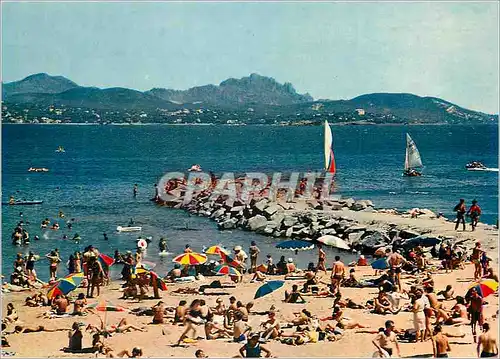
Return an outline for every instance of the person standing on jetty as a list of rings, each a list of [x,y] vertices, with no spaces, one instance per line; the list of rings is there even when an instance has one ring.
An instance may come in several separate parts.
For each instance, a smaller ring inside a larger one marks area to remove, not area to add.
[[[466,208],[465,201],[464,199],[460,199],[459,203],[454,207],[454,211],[458,214],[456,216],[457,218],[455,228],[455,230],[458,230],[459,224],[462,223],[463,225],[463,231],[467,230],[466,229],[465,218]]]
[[[477,226],[481,212],[481,208],[477,205],[477,201],[475,198],[472,202],[472,205],[467,212],[467,215],[470,216],[471,220],[472,231],[474,231],[476,226]]]

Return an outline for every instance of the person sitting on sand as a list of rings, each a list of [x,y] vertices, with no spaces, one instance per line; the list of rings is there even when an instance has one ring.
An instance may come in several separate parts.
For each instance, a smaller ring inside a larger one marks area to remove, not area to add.
[[[226,312],[226,308],[221,298],[217,298],[216,301],[216,306],[212,308],[212,310],[214,314],[224,316]]]
[[[270,357],[271,353],[268,349],[260,345],[259,340],[260,339],[259,334],[252,334],[247,343],[239,349],[239,353],[240,353],[242,357],[253,358],[257,358],[261,357],[262,352],[266,353],[265,357]]]
[[[17,321],[19,317],[17,311],[12,303],[8,303],[7,306],[7,311],[5,317],[4,315],[4,319],[9,323],[12,323]]]
[[[298,286],[294,284],[292,287],[292,292],[288,293],[290,292],[285,291],[285,303],[306,303],[305,299],[302,296],[298,290]]]
[[[78,297],[77,298],[74,303],[74,309],[72,314],[75,315],[86,315],[85,307],[87,304],[86,298],[84,293],[79,293]]]
[[[159,301],[156,305],[152,307],[153,315],[152,323],[155,324],[164,324],[164,316],[165,308],[163,304],[163,301]]]
[[[257,270],[256,270],[250,282],[251,283],[252,283],[256,281],[260,281],[259,282],[265,281],[266,277],[267,276],[263,273]]]
[[[208,357],[202,349],[198,349],[197,351],[196,349],[195,356],[197,358],[208,358]]]
[[[315,292],[318,292],[317,288],[318,282],[317,275],[316,277],[316,272],[312,271],[306,271],[305,276],[306,281],[304,284],[302,289],[302,293],[308,293],[310,289],[310,288],[315,287]]]
[[[61,315],[66,314],[67,308],[69,306],[69,302],[67,298],[61,295],[57,295],[52,304],[52,307],[56,310],[56,314]]]
[[[275,312],[269,312],[268,315],[268,320],[265,321],[260,325],[265,328],[264,333],[263,331],[262,337],[266,339],[270,337],[271,338],[277,338],[280,334],[280,325]]]
[[[307,309],[303,309],[301,312],[297,312],[293,314],[296,316],[292,321],[291,321],[293,325],[309,325],[312,319],[312,315]]]
[[[378,295],[374,300],[374,313],[379,314],[384,314],[391,313],[393,312],[393,308],[390,302],[387,297],[387,295],[383,290],[379,291]]]
[[[125,289],[123,291],[122,297],[119,298],[122,299],[126,299],[130,298],[134,299],[138,297],[138,291],[136,282],[136,278],[134,278],[130,276],[127,281]]]
[[[451,285],[447,285],[445,289],[437,293],[438,297],[440,294],[446,301],[455,299],[454,298],[454,290],[453,290]]]
[[[181,278],[182,274],[182,272],[180,264],[176,263],[174,266],[174,268],[168,272],[166,278],[165,276],[165,280],[173,282],[174,281],[178,278]]]
[[[359,282],[355,276],[355,270],[353,267],[351,270],[350,268],[349,276],[348,278],[343,280],[342,282],[342,286],[347,287],[359,287],[361,286]]]
[[[176,324],[180,323],[184,323],[185,316],[188,309],[187,304],[188,303],[184,300],[181,300],[178,305],[175,309],[174,319],[173,323]]]
[[[252,328],[244,321],[243,320],[242,314],[239,312],[235,312],[234,316],[233,329],[233,341],[236,342],[242,342],[246,340],[246,333],[250,331],[251,331]]]
[[[83,334],[80,328],[84,324],[82,323],[74,322],[72,326],[73,333],[70,331],[68,334],[69,340],[68,349],[71,351],[78,351],[82,350],[82,344]]]
[[[228,308],[227,309],[225,319],[226,317],[226,324],[228,325],[232,325],[233,317],[234,319],[234,314],[237,310],[236,299],[233,295],[229,299],[230,304]]]

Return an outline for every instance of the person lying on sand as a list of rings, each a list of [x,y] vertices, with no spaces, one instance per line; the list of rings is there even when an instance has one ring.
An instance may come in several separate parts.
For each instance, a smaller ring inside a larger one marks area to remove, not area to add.
[[[322,318],[321,321],[332,320],[337,323],[334,325],[327,324],[324,331],[334,331],[336,327],[343,329],[366,328],[368,327],[352,320],[348,320],[348,319],[343,317],[343,312],[338,305],[334,307],[331,317]]]
[[[445,298],[440,300],[453,300],[454,298],[454,290],[453,290],[451,285],[447,285],[445,289],[437,293],[438,297],[440,295],[444,297]]]
[[[266,276],[265,274],[259,271],[255,271],[254,275],[251,280],[250,283],[254,283],[256,281],[261,282],[265,281],[267,277]]]
[[[91,324],[88,325],[86,329],[91,332],[98,333],[105,336],[109,336],[114,333],[122,333],[131,332],[131,330],[144,332],[147,331],[145,327],[141,328],[134,325],[128,324],[127,320],[126,318],[122,318],[117,325],[113,325],[108,329],[105,325],[101,319],[101,326],[100,328]]]
[[[457,295],[456,299],[456,303],[450,311],[445,311],[447,310],[440,309],[437,316],[435,325],[440,323],[446,325],[464,325],[469,323],[468,316],[467,308],[465,305],[465,301],[463,297]]]
[[[111,348],[107,347],[106,346],[105,352],[106,350],[106,357],[108,358],[125,357],[125,356],[129,358],[139,358],[143,356],[143,352],[141,348],[137,347],[134,347],[131,352],[127,350],[124,350],[116,354],[114,352]]]
[[[66,331],[69,330],[65,328],[55,329],[49,329],[41,325],[34,327],[29,327],[20,325],[16,325],[12,334],[32,333],[37,332],[41,332],[45,331],[46,332]]]

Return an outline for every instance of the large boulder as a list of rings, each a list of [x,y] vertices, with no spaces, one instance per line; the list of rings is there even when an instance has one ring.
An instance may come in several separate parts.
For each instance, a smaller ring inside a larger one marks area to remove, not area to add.
[[[266,227],[268,222],[267,218],[261,215],[257,215],[248,219],[248,228],[252,231],[258,231],[256,230],[262,229]]]
[[[339,203],[343,205],[345,207],[346,207],[350,208],[355,202],[355,200],[351,198],[346,198],[348,199],[343,199],[339,200]]]
[[[272,204],[268,206],[264,209],[264,214],[269,217],[270,217],[276,213],[279,209],[280,207],[276,204]]]
[[[358,231],[356,232],[348,233],[347,236],[345,236],[347,243],[352,247],[357,246],[360,242],[361,239],[364,234],[364,231]]]
[[[292,237],[293,231],[293,227],[289,227],[291,228],[286,229],[285,234],[284,232],[285,237]]]
[[[334,228],[326,228],[321,230],[320,229],[320,234],[323,235],[336,235],[337,233]]]
[[[268,205],[268,201],[267,199],[263,199],[255,203],[253,207],[257,210],[261,212],[263,212],[267,205]]]
[[[298,223],[298,218],[294,216],[286,215],[285,216],[283,220],[283,226],[287,227],[291,227]]]
[[[404,229],[399,232],[399,237],[402,239],[408,239],[420,236],[420,233],[417,232],[409,229]]]
[[[385,233],[380,231],[374,232],[365,232],[365,235],[360,239],[359,245],[365,253],[372,253],[378,248],[389,245],[391,241],[389,237]]]
[[[223,222],[218,223],[218,228],[224,230],[228,229],[232,229],[236,228],[236,227],[238,220],[234,218],[232,218]]]
[[[245,208],[245,206],[241,205],[243,206],[235,206],[230,209],[231,212],[239,212],[244,210]]]
[[[279,224],[280,227],[285,217],[285,214],[282,212],[277,212],[272,216],[271,216],[270,220]]]
[[[366,209],[368,207],[366,203],[363,201],[356,201],[348,208],[355,211],[360,211]]]

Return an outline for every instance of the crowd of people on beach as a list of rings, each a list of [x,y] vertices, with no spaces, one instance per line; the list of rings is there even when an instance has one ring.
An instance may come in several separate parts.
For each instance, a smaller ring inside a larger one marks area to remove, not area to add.
[[[140,303],[147,298],[161,299],[153,306],[132,308],[130,312],[138,316],[151,316],[151,325],[184,327],[174,346],[188,346],[201,340],[226,339],[242,345],[236,354],[242,357],[269,357],[273,355],[265,343],[276,341],[286,345],[296,346],[325,341],[335,342],[343,339],[346,331],[373,334],[374,355],[382,357],[400,356],[400,342],[431,342],[434,357],[447,357],[452,350],[448,338],[466,336],[454,334],[445,328],[469,325],[479,357],[499,356],[496,339],[490,332],[492,318],[486,318],[483,309],[486,302],[480,290],[473,287],[463,296],[457,295],[451,283],[440,290],[435,286],[433,273],[467,269],[464,262],[471,261],[474,265],[474,280],[491,279],[498,283],[498,277],[486,252],[478,241],[470,253],[462,246],[443,241],[429,250],[418,245],[411,248],[399,248],[397,238],[393,238],[394,246],[380,247],[373,255],[374,259],[384,259],[387,267],[375,269],[375,275],[372,279],[358,278],[356,268],[369,266],[366,256],[360,255],[357,261],[345,264],[339,254],[328,268],[325,249],[318,243],[318,259],[304,270],[298,269],[292,258],[282,257],[275,263],[271,254],[264,255],[253,240],[247,252],[237,245],[231,252],[221,247],[220,258],[195,265],[182,265],[178,263],[162,278],[143,265],[143,249],[138,247],[135,253],[128,251],[123,254],[116,250],[112,263],[121,265],[122,299],[133,299]],[[81,286],[87,290],[76,295],[62,293],[49,297],[36,273],[35,264],[40,257],[31,250],[26,257],[18,252],[10,280],[12,285],[39,290],[25,299],[26,307],[48,307],[42,318],[73,317],[83,319],[95,310],[86,300],[101,296],[101,287],[110,283],[109,268],[98,249],[89,244],[82,253],[77,251],[70,255],[67,262],[68,275],[83,273]],[[13,304],[8,303],[2,322],[2,346],[8,346],[8,335],[36,332],[68,330],[69,344],[63,350],[70,353],[97,353],[109,357],[139,357],[143,355],[141,347],[115,352],[104,340],[112,334],[147,331],[146,327],[129,322],[130,318],[124,317],[115,325],[109,326],[102,321],[99,327],[76,320],[70,328],[27,327],[19,323],[19,314]],[[255,312],[253,302],[244,303],[233,295],[226,302],[219,296],[212,307],[202,296],[213,288],[234,288],[246,279],[260,285],[279,277],[284,277],[285,283],[294,283],[286,289],[281,303],[306,304],[310,298],[333,298],[331,315],[322,317],[305,308],[294,313],[292,318],[279,317],[280,303],[273,304],[267,311]],[[224,284],[218,279],[196,287],[191,285],[170,290],[171,295],[200,295],[189,303],[184,298],[174,307],[166,307],[159,292],[168,283],[182,284],[193,283],[215,275],[218,267],[226,265],[235,268],[238,274],[228,275],[232,282]],[[370,328],[370,323],[356,321],[344,315],[345,309],[367,311],[379,315],[395,316],[402,312],[412,312],[413,328],[397,328],[392,320],[387,320],[382,328]],[[482,211],[475,200],[467,211],[462,198],[455,208],[457,213],[456,230],[461,223],[465,231],[465,215],[471,216],[474,231]],[[379,289],[375,297],[360,302],[344,296],[345,287],[358,288],[370,287]],[[50,285],[57,284],[59,267],[63,261],[57,248],[44,256],[49,261]],[[30,239],[21,219],[13,234],[16,244]],[[92,347],[82,348],[82,339],[87,331],[92,337]],[[249,325],[251,317],[265,317],[258,326]],[[161,238],[158,243],[160,253],[168,248],[165,239]],[[208,357],[204,350],[196,350],[195,357]],[[185,244],[184,254],[195,253],[190,245]],[[51,221],[43,220],[42,226],[48,227]],[[302,182],[301,190],[305,190],[306,183]],[[10,332],[6,331],[11,325],[15,329]],[[134,196],[139,190],[134,185]],[[61,211],[58,217],[65,218]]]

